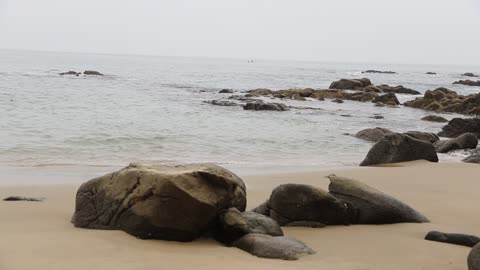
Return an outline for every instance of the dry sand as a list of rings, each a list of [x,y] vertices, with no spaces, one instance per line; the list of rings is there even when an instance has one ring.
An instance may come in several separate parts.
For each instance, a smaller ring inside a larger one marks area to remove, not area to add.
[[[114,270],[155,269],[299,269],[348,269],[353,270],[382,269],[409,269],[452,269],[467,270],[466,258],[470,248],[422,240],[429,230],[466,233],[480,235],[480,166],[469,164],[434,164],[419,162],[390,167],[362,168],[347,170],[271,175],[251,176],[243,177],[248,187],[249,209],[265,200],[273,188],[282,183],[304,183],[326,188],[329,181],[324,177],[331,173],[355,178],[402,200],[426,215],[433,222],[428,224],[404,224],[369,226],[335,226],[317,229],[303,228],[284,228],[286,235],[298,238],[318,252],[314,255],[306,256],[297,261],[284,261],[257,258],[238,249],[224,247],[211,240],[203,239],[190,243],[180,243],[151,240],[139,240],[120,231],[97,231],[74,228],[69,221],[73,212],[76,185],[65,185],[30,187],[0,187],[0,198],[10,195],[39,196],[49,198],[44,202],[0,202],[0,270],[41,269],[81,270],[96,269]]]

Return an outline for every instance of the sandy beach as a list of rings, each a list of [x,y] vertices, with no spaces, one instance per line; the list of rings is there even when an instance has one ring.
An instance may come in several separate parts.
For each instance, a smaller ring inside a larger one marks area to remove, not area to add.
[[[46,197],[46,202],[0,202],[2,217],[0,224],[0,269],[12,270],[29,269],[86,269],[90,268],[107,269],[244,269],[248,267],[255,269],[383,269],[466,269],[466,258],[470,248],[422,240],[428,231],[436,230],[480,235],[480,218],[478,214],[479,166],[468,164],[412,162],[389,167],[357,168],[343,170],[249,176],[242,177],[248,188],[248,209],[254,207],[266,199],[273,188],[283,183],[304,183],[327,189],[328,180],[324,177],[332,173],[357,179],[402,200],[427,216],[432,222],[425,224],[415,224],[335,226],[317,229],[307,228],[284,228],[285,235],[299,238],[316,251],[315,255],[306,256],[297,261],[274,260],[257,258],[238,249],[224,247],[212,240],[201,239],[191,243],[181,243],[151,240],[139,240],[121,231],[99,231],[74,228],[70,222],[74,207],[75,195],[78,185],[19,186],[1,187],[0,197],[14,195]]]

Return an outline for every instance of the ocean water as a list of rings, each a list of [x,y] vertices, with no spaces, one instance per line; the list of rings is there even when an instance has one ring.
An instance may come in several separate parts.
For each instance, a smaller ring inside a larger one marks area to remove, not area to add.
[[[212,162],[231,168],[243,168],[260,172],[268,170],[304,170],[356,166],[362,161],[372,144],[344,134],[353,134],[364,128],[383,127],[398,131],[413,130],[439,132],[443,124],[421,121],[429,112],[407,108],[380,108],[368,103],[349,101],[339,104],[328,101],[279,101],[292,105],[315,107],[323,110],[293,110],[286,112],[265,112],[245,111],[240,107],[223,107],[204,104],[207,100],[226,99],[229,95],[217,93],[224,88],[232,89],[237,93],[256,88],[284,89],[291,88],[327,88],[332,81],[342,78],[369,77],[374,84],[402,85],[422,92],[443,86],[464,94],[479,92],[480,88],[452,85],[465,72],[480,72],[479,67],[363,64],[281,61],[226,59],[35,52],[0,50],[0,167],[96,166],[122,166],[134,161],[164,164],[188,162]],[[59,76],[59,72],[71,70],[82,71],[88,69],[103,72],[105,77]],[[463,151],[441,156],[441,161],[456,161],[466,155]],[[361,74],[365,69],[392,70],[399,74]],[[404,102],[416,96],[400,95],[399,99]],[[449,119],[460,116],[453,114],[439,114]],[[385,116],[380,120],[370,118],[376,114]],[[425,75],[427,71],[438,72],[437,76]]]

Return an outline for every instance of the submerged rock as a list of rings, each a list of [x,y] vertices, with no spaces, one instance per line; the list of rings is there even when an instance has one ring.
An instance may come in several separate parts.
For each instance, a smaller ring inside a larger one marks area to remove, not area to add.
[[[477,137],[480,136],[480,118],[455,118],[450,120],[447,125],[443,127],[441,132],[438,133],[439,136],[444,137],[448,137],[450,138],[457,137],[465,133],[473,133],[477,135]]]
[[[437,75],[437,73],[433,72],[428,72],[425,74],[430,75]]]
[[[15,196],[10,196],[8,197],[3,199],[3,201],[23,201],[38,202],[42,202],[46,199],[45,198],[33,197]]]
[[[234,102],[222,100],[213,100],[209,101],[204,101],[204,103],[205,103],[218,106],[232,106],[230,107],[236,106],[240,106],[240,105]]]
[[[433,162],[438,162],[438,157],[434,147],[431,143],[416,139],[408,135],[395,133],[387,134],[380,139],[369,151],[365,159],[361,162],[360,166],[366,166],[382,164],[419,160],[425,160]]]
[[[419,223],[430,222],[427,218],[409,206],[398,200],[359,181],[334,175],[327,177],[330,179],[329,190],[332,195],[347,202],[352,216],[351,218],[354,224],[382,224],[405,223]]]
[[[75,210],[72,221],[76,227],[94,229],[105,229],[122,230],[134,236],[144,239],[158,239],[180,241],[191,241],[207,232],[221,211],[234,207],[241,211],[245,211],[246,201],[246,191],[244,183],[239,177],[227,170],[217,166],[206,164],[198,164],[178,166],[144,166],[136,164],[132,164],[127,167],[118,171],[89,181],[83,184],[77,192]]]
[[[474,149],[476,148],[478,144],[478,140],[477,135],[470,133],[466,133],[461,135],[454,139],[448,140],[443,140],[436,143],[434,145],[438,153],[446,153],[454,150],[465,149]]]
[[[222,89],[222,90],[218,92],[220,93],[233,93],[234,91],[230,89]]]
[[[473,247],[479,243],[480,242],[480,238],[476,236],[472,235],[461,234],[455,233],[446,233],[435,231],[431,231],[426,235],[425,240],[440,242],[452,244],[465,246],[469,247]]]
[[[444,122],[448,122],[448,120],[440,116],[433,115],[429,115],[427,116],[422,118],[421,120],[433,122],[438,122],[440,123]]]
[[[261,234],[248,234],[243,237],[232,244],[234,246],[258,257],[265,258],[289,260],[296,260],[305,255],[312,254],[316,254],[313,250],[300,241],[292,238],[281,236],[274,237],[269,235]]]
[[[289,109],[290,108],[286,105],[281,103],[274,103],[254,102],[248,102],[247,104],[243,106],[243,109],[246,110],[252,110],[259,111],[263,110],[272,111],[288,111]]]

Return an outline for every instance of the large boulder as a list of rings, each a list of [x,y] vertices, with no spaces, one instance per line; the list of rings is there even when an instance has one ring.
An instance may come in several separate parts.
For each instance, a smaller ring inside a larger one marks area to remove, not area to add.
[[[282,226],[297,221],[312,221],[321,223],[328,225],[350,224],[348,210],[347,206],[341,201],[327,192],[312,186],[297,184],[286,184],[278,187],[273,190],[268,203],[269,211],[270,216]]]
[[[362,139],[367,141],[376,142],[381,138],[387,134],[395,133],[390,130],[389,130],[385,128],[377,127],[375,128],[368,128],[360,131],[354,136],[357,138]]]
[[[472,235],[453,233],[446,233],[435,231],[430,231],[426,236],[425,238],[426,240],[439,242],[466,246],[470,247],[474,247],[476,245],[480,242],[480,238],[476,236]]]
[[[426,121],[435,122],[443,123],[444,122],[448,122],[448,120],[443,117],[435,115],[429,115],[424,117],[420,120]]]
[[[329,190],[332,195],[347,202],[350,208],[351,218],[354,224],[382,224],[405,223],[418,223],[429,222],[427,218],[409,206],[400,201],[365,184],[355,180],[334,175],[330,175],[329,178],[330,179]]]
[[[402,134],[395,133],[391,134],[387,134],[380,139],[369,151],[365,159],[361,162],[360,166],[367,166],[380,164],[401,162],[417,160],[427,160],[433,162],[438,162],[438,157],[434,147],[431,143],[416,139],[408,135]]]
[[[252,233],[265,234],[273,236],[283,236],[283,231],[277,222],[269,217],[251,211],[241,212],[235,208],[231,208],[221,213],[218,217],[217,226],[214,230],[213,234],[216,240],[225,244],[229,244],[245,235]]]
[[[387,105],[391,105],[396,106],[394,105],[399,105],[400,103],[395,94],[393,93],[388,93],[377,97],[373,100],[371,101],[374,103],[380,102]]]
[[[330,89],[352,90],[358,90],[368,86],[372,84],[370,80],[367,78],[364,78],[360,79],[341,79],[337,81],[332,82],[329,88]]]
[[[441,132],[438,133],[439,136],[452,138],[457,137],[465,133],[473,133],[480,137],[480,118],[453,118],[447,125],[443,127]]]
[[[475,245],[470,252],[467,259],[468,269],[469,270],[480,270],[480,243],[476,245]]]
[[[316,254],[313,250],[300,241],[292,238],[281,236],[274,237],[269,235],[261,234],[248,234],[233,243],[232,245],[249,253],[258,257],[264,258],[290,260],[296,260],[305,255],[312,254]]]
[[[413,131],[408,131],[404,133],[404,134],[414,138],[420,140],[432,143],[439,141],[439,137],[436,134],[427,132]]]
[[[434,145],[438,153],[446,153],[454,150],[465,149],[474,149],[477,147],[478,143],[478,139],[476,134],[468,133],[466,133],[461,135],[454,139],[449,140],[445,140],[439,141],[436,143]]]
[[[273,103],[255,102],[248,102],[247,104],[243,106],[243,109],[246,110],[251,110],[260,111],[264,110],[269,111],[287,111],[290,109],[285,104],[277,103]]]
[[[72,222],[76,227],[94,229],[107,229],[122,230],[134,236],[144,239],[159,239],[181,241],[191,241],[207,232],[221,211],[234,207],[243,212],[246,208],[246,191],[244,183],[239,177],[227,170],[217,166],[206,164],[199,164],[176,166],[145,166],[137,164],[132,164],[127,167],[116,172],[99,177],[82,184],[77,193],[75,211]]]

